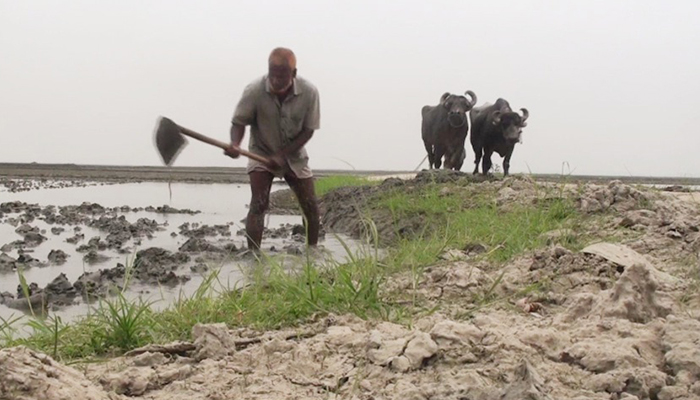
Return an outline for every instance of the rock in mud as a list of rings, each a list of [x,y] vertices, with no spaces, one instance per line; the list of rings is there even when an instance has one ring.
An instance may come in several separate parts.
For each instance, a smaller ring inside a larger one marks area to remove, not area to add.
[[[177,276],[174,271],[184,264],[190,261],[190,257],[186,254],[182,252],[173,253],[165,249],[154,247],[137,252],[134,264],[134,276],[138,279],[150,283],[175,284],[190,278]]]
[[[179,209],[166,205],[162,206],[154,207],[150,206],[145,208],[145,211],[158,213],[165,214],[184,214],[195,215],[201,212],[197,210],[183,209]]]
[[[46,286],[42,291],[47,295],[48,304],[65,305],[70,305],[77,294],[77,292],[73,285],[68,280],[65,274],[62,273]]]
[[[668,304],[661,302],[657,295],[658,283],[654,278],[649,267],[643,264],[634,264],[624,272],[613,288],[609,298],[605,302],[603,306],[605,316],[622,318],[639,323],[646,323],[657,317],[663,318],[671,313],[671,308]]]
[[[45,310],[48,305],[47,293],[40,292],[38,293],[32,294],[28,297],[19,296],[16,298],[8,293],[4,293],[0,294],[0,304],[4,304],[6,307],[22,311],[33,311],[35,312]]]
[[[20,253],[16,261],[16,266],[21,266],[25,268],[34,268],[39,267],[37,268],[45,267],[46,263],[40,261],[34,258],[30,255],[25,253]]]
[[[650,193],[646,193],[632,187],[616,180],[610,182],[607,186],[589,185],[585,186],[584,190],[577,200],[578,207],[585,213],[595,213],[605,211],[611,209],[622,212],[645,207],[653,204],[654,199]]]
[[[189,253],[214,252],[224,252],[223,249],[209,242],[205,239],[201,237],[190,237],[181,247],[180,245],[179,251]]]
[[[700,381],[700,348],[697,343],[700,343],[700,321],[689,319],[681,319],[676,317],[670,316],[663,330],[664,353],[664,361],[669,370],[674,376],[678,383],[685,385],[692,385]]]
[[[0,254],[0,273],[10,273],[15,271],[16,267],[16,262],[17,260],[3,252],[3,253]]]
[[[412,370],[421,368],[426,362],[435,356],[438,350],[437,344],[433,341],[428,333],[422,332],[418,332],[408,343],[403,352],[402,357],[405,357],[408,362],[407,364],[409,368],[406,370]]]
[[[200,274],[205,273],[209,271],[209,267],[204,263],[202,263],[200,262],[190,267],[190,270],[193,272]]]
[[[209,236],[215,236],[219,235],[224,236],[231,236],[230,225],[216,225],[210,226],[205,224],[205,225],[200,226],[197,224],[184,223],[179,227],[180,231],[180,235],[191,238],[201,238]]]
[[[156,372],[152,369],[147,367],[130,367],[121,372],[110,374],[100,378],[100,382],[104,388],[117,394],[132,397],[139,397],[145,394],[147,391],[156,389],[155,384],[157,380]]]
[[[64,264],[69,256],[68,254],[63,251],[59,249],[55,249],[50,251],[47,257],[49,262],[53,264],[59,265]]]
[[[65,240],[66,242],[71,244],[75,244],[81,240],[83,240],[85,236],[81,233],[76,233],[75,235]]]
[[[25,223],[15,229],[15,232],[22,236],[26,236],[27,234],[32,233],[38,234],[41,232],[40,231],[38,227],[33,227],[28,224]]]
[[[60,364],[47,355],[33,351],[23,346],[0,349],[0,371],[2,392],[0,398],[18,400],[32,400],[36,399],[51,400],[75,400],[79,399],[92,400],[116,400],[99,387],[91,382],[81,373],[75,369]]]
[[[110,269],[103,269],[93,272],[86,272],[79,277],[73,285],[77,292],[84,297],[88,298],[99,297],[104,297],[113,290],[121,290],[123,281],[125,276],[126,269],[124,265],[120,263],[115,267]]]
[[[83,261],[84,261],[89,264],[95,264],[102,263],[107,261],[111,258],[109,257],[99,253],[94,249],[90,249],[83,257]]]
[[[164,229],[154,220],[143,218],[139,218],[133,225],[128,221],[125,216],[113,216],[103,215],[99,218],[91,221],[88,225],[101,231],[108,233],[105,239],[107,248],[115,249],[119,249],[130,240],[144,237],[151,238],[155,232]]]
[[[193,357],[200,361],[205,359],[220,360],[236,352],[235,342],[226,325],[222,323],[217,324],[196,324],[192,329],[192,336],[194,340],[195,350]]]
[[[46,309],[51,306],[63,306],[70,305],[76,296],[76,292],[73,286],[68,280],[65,274],[61,273],[51,282],[45,288],[41,288],[34,282],[30,283],[27,288],[27,293],[30,297],[25,296],[24,290],[21,285],[18,285],[17,292],[18,294],[16,298],[10,294],[3,294],[4,299],[0,299],[0,303],[4,303],[7,307],[25,311],[32,310],[36,311]]]
[[[24,242],[26,246],[31,247],[35,247],[47,240],[47,238],[41,234],[35,232],[31,232],[24,235]]]
[[[523,359],[515,370],[513,375],[513,379],[510,384],[505,387],[498,398],[500,400],[520,400],[524,399],[535,400],[556,400],[547,394],[547,389],[545,386],[545,381],[530,363],[527,359]]]

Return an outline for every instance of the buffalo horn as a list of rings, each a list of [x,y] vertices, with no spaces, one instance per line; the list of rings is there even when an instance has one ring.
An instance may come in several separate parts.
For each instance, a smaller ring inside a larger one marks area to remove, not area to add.
[[[522,116],[522,120],[521,124],[523,127],[526,126],[526,121],[528,118],[529,117],[529,113],[527,109],[525,108],[521,108]]]
[[[468,89],[465,93],[465,97],[467,95],[471,96],[470,107],[472,107],[476,104],[477,100],[477,96],[476,95],[473,91],[469,90]]]
[[[500,123],[501,119],[501,111],[499,110],[497,110],[493,112],[491,116],[492,118],[492,123],[493,125],[497,125]]]

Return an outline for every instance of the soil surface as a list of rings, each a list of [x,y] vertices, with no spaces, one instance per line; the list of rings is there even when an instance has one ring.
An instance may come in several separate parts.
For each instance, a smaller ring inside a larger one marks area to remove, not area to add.
[[[479,255],[492,250],[480,243],[446,250],[440,260],[417,278],[407,273],[394,276],[382,288],[382,296],[396,301],[417,299],[426,310],[437,310],[417,317],[409,324],[362,320],[350,315],[326,315],[289,329],[265,332],[229,328],[221,324],[197,325],[192,330],[192,341],[150,346],[104,362],[66,365],[25,347],[0,349],[0,399],[148,399],[152,400],[245,399],[447,399],[462,400],[571,399],[584,400],[659,399],[700,399],[700,202],[683,190],[645,190],[614,180],[604,184],[568,185],[555,195],[569,197],[586,219],[576,232],[553,231],[546,234],[548,246],[525,253],[500,266]],[[381,192],[444,180],[449,191],[473,186],[495,194],[493,201],[504,210],[515,205],[551,201],[552,191],[542,190],[542,183],[523,178],[485,179],[441,171],[420,173],[413,181],[385,180],[380,186],[339,189],[323,198],[324,225],[327,230],[361,234],[358,206]],[[196,252],[219,253],[220,246],[206,242],[207,232],[226,232],[224,227],[182,227],[190,239],[175,254],[150,248],[139,255],[146,262],[142,275],[152,279],[148,265],[158,264],[157,276]],[[59,278],[48,287],[31,292],[32,297],[54,292],[64,296],[72,295],[71,285]],[[592,238],[581,251],[570,251],[561,244],[571,235]],[[103,220],[106,226],[117,225],[116,232],[144,232],[158,228],[144,222],[133,231],[112,220]],[[379,232],[388,234],[390,221],[377,213]],[[33,207],[15,204],[3,206],[23,214]],[[25,235],[34,233],[28,220],[17,225]],[[420,220],[403,222],[408,235]],[[90,221],[100,220],[99,212]]]

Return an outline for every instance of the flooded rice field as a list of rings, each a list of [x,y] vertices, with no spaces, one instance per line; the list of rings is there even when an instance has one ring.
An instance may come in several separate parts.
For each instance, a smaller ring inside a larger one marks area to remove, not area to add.
[[[154,302],[153,309],[163,309],[179,296],[192,294],[211,270],[218,269],[220,285],[231,288],[245,284],[245,275],[257,262],[245,249],[244,223],[251,189],[245,184],[211,184],[151,182],[114,184],[59,181],[21,181],[0,189],[0,317],[6,320],[41,310],[43,306],[66,321],[87,313],[92,300],[107,296],[110,288],[123,287],[125,278],[130,277],[125,296]],[[266,219],[266,230],[263,242],[264,252],[290,268],[301,265],[304,248],[302,217],[297,215],[269,215]],[[355,251],[360,245],[345,235],[324,234],[320,241],[323,256],[342,261],[347,254],[343,244]],[[28,300],[20,287],[21,274],[25,278],[30,291]],[[275,183],[272,191],[284,189],[287,185]]]

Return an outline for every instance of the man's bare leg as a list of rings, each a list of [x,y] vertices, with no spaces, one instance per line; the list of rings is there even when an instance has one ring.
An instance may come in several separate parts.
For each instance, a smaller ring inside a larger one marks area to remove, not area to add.
[[[299,179],[295,176],[289,174],[284,177],[290,187],[295,194],[306,219],[307,237],[307,244],[310,246],[316,246],[318,242],[320,224],[318,207],[316,198],[313,178]]]
[[[269,198],[271,186],[274,177],[271,173],[264,171],[254,171],[249,174],[251,187],[251,199],[246,224],[246,229],[248,249],[253,250],[260,250],[264,226],[264,217],[269,205]]]

